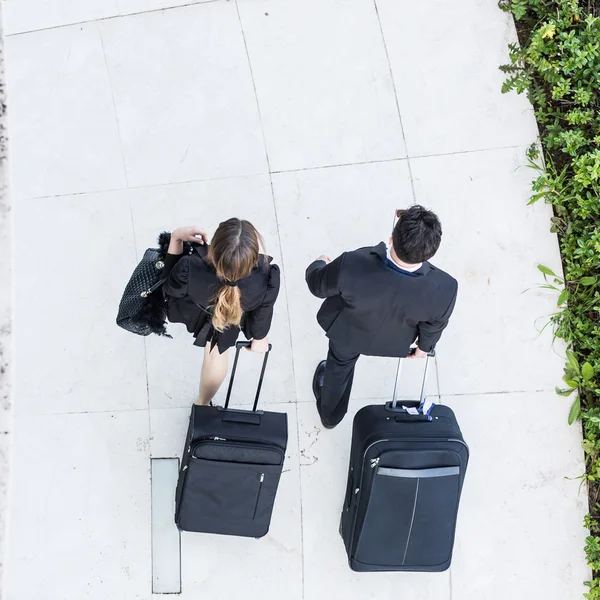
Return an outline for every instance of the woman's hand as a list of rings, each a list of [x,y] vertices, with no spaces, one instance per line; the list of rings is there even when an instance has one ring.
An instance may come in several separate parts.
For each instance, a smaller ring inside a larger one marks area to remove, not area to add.
[[[255,339],[252,340],[251,345],[249,349],[250,351],[263,354],[267,352],[269,348],[269,343],[267,337],[259,340]]]
[[[175,238],[178,242],[196,242],[200,244],[208,243],[208,235],[204,229],[196,226],[189,226],[185,227],[181,227],[172,232],[171,239]]]
[[[195,242],[203,245],[208,243],[208,236],[205,230],[196,226],[179,227],[171,233],[171,238],[168,251],[169,254],[176,255],[182,254],[183,250],[183,242]]]

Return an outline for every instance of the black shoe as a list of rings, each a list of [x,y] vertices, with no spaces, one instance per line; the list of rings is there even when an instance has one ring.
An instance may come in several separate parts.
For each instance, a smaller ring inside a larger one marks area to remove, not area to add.
[[[322,360],[318,365],[315,371],[312,384],[313,392],[318,404],[320,403],[321,397],[321,391],[324,384],[325,371],[326,367],[326,361]]]
[[[321,393],[324,383],[325,372],[326,366],[326,360],[320,362],[315,371],[313,378],[313,392],[315,396],[316,400],[316,405],[323,427],[327,429],[333,429],[336,425],[331,425],[325,422],[321,414],[320,406],[321,400]]]

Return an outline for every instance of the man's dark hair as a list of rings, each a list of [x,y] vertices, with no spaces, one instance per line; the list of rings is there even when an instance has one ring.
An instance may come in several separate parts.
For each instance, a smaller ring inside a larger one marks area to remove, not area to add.
[[[400,212],[399,219],[393,231],[392,237],[394,250],[397,256],[404,262],[410,264],[417,264],[430,259],[437,251],[441,241],[442,231],[441,224],[436,214],[419,205],[414,205],[409,208]]]

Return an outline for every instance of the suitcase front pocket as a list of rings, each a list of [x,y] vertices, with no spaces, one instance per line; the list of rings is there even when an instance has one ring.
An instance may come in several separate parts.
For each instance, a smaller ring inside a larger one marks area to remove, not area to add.
[[[394,568],[435,570],[436,565],[442,567],[450,560],[453,543],[460,488],[460,471],[458,465],[425,469],[402,469],[386,467],[378,467],[373,480],[370,497],[356,548],[355,559],[362,563]]]
[[[274,468],[269,465],[262,465],[200,460],[202,459],[192,459],[186,479],[183,509],[195,513],[202,519],[212,518],[229,521],[236,520],[251,520],[255,518],[267,476],[267,470]]]

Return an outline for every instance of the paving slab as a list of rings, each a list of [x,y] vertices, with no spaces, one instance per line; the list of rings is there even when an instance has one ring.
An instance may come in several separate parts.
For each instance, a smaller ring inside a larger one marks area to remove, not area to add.
[[[17,333],[15,347],[15,411],[17,415],[147,408],[145,360],[142,339],[116,327],[115,321],[122,292],[136,264],[128,191],[117,191],[44,199],[19,200],[15,204],[15,324]]]
[[[281,254],[272,193],[268,175],[163,186],[154,186],[130,191],[138,254],[142,256],[146,247],[154,247],[158,233],[184,225],[196,224],[206,228],[211,237],[220,222],[234,216],[250,220],[263,235],[267,251],[282,268]],[[193,346],[193,338],[182,325],[173,324],[168,328],[174,337],[173,341],[152,336],[146,340],[147,350],[150,406],[154,408],[188,406],[197,396],[199,376],[204,349]],[[263,400],[274,402],[295,402],[292,356],[287,310],[286,279],[282,273],[280,292],[269,337],[274,349],[265,378]],[[238,382],[232,393],[232,404],[247,404],[253,402],[253,395],[247,392],[258,382],[261,357],[244,351],[239,363]],[[223,386],[215,401],[223,402],[226,390]],[[230,351],[230,371],[234,352]]]
[[[189,599],[205,596],[220,598],[234,597],[243,592],[246,597],[275,600],[283,596],[298,600],[302,599],[302,550],[300,480],[296,405],[261,403],[261,409],[288,413],[289,438],[284,467],[277,495],[270,531],[263,539],[254,539],[182,532],[181,538],[182,560],[182,598]],[[151,409],[151,450],[154,457],[180,457],[189,420],[190,407],[174,409]]]
[[[496,3],[485,0],[464,0],[458,3],[435,0],[428,2],[405,3],[394,0],[376,0],[393,73],[409,156],[431,155],[533,143],[537,137],[537,127],[532,108],[525,96],[500,93],[505,76],[497,67],[508,62],[508,44],[517,42],[512,15],[500,12]]]
[[[99,30],[96,22],[81,25],[11,37],[6,40],[7,66],[7,83],[11,97],[11,192],[14,198],[45,196],[117,189],[126,185],[117,123]]]
[[[334,258],[343,252],[389,240],[392,229],[395,209],[410,206],[412,202],[412,190],[406,160],[392,162],[301,171],[273,175],[273,182],[285,270],[287,278],[296,385],[299,400],[312,400],[312,377],[318,362],[327,356],[327,341],[325,334],[316,321],[316,315],[322,301],[311,295],[304,280],[306,267],[322,253]],[[357,365],[353,394],[354,398],[390,397],[398,360],[375,357],[361,357]],[[417,366],[409,365],[402,392],[409,395],[418,393],[421,374]],[[429,393],[436,393],[435,368],[430,373]]]
[[[417,201],[437,212],[443,225],[442,246],[432,262],[458,279],[459,289],[455,312],[438,346],[441,394],[459,394],[491,392],[552,390],[561,383],[563,359],[559,342],[553,345],[551,327],[540,334],[550,315],[556,311],[557,294],[534,288],[544,281],[536,266],[541,263],[560,273],[560,257],[556,236],[549,232],[552,207],[542,204],[527,206],[534,171],[526,167],[525,147],[411,160]]]
[[[174,8],[182,6],[186,6],[195,4],[210,3],[223,0],[118,0],[120,15],[126,15],[150,11],[154,11],[162,9]]]
[[[66,0],[18,0],[5,2],[3,10],[6,35],[10,35],[25,32],[94,20],[119,14],[119,0],[80,0],[73,2]]]
[[[398,158],[406,156],[389,67],[373,3],[365,0],[246,0],[239,3],[241,20],[248,47],[268,150],[271,169],[275,171]]]
[[[477,395],[469,398],[444,396],[441,400],[456,412],[464,437],[470,447],[470,459],[460,509],[454,559],[451,569],[453,598],[464,600],[498,600],[512,597],[562,600],[582,597],[585,589],[582,583],[592,576],[585,564],[583,549],[587,532],[583,526],[583,518],[587,511],[587,491],[578,478],[584,471],[580,425],[567,426],[567,417],[571,401],[551,392],[492,395]]]
[[[194,5],[175,10],[154,12],[105,21],[100,24],[118,119],[129,185],[135,186],[254,174],[267,172],[266,157],[249,65],[235,4],[231,2],[216,2],[210,4]]]
[[[6,35],[11,35],[91,21],[113,18],[125,15],[171,8],[222,0],[79,0],[75,3],[68,0],[19,0],[6,2],[4,10],[5,31]]]
[[[150,541],[150,492],[149,425],[147,411],[123,411],[115,413],[96,413],[61,415],[25,416],[15,418],[11,474],[8,558],[6,598],[10,600],[82,600],[104,600],[109,597],[118,600],[146,600],[149,596],[151,577]]]

